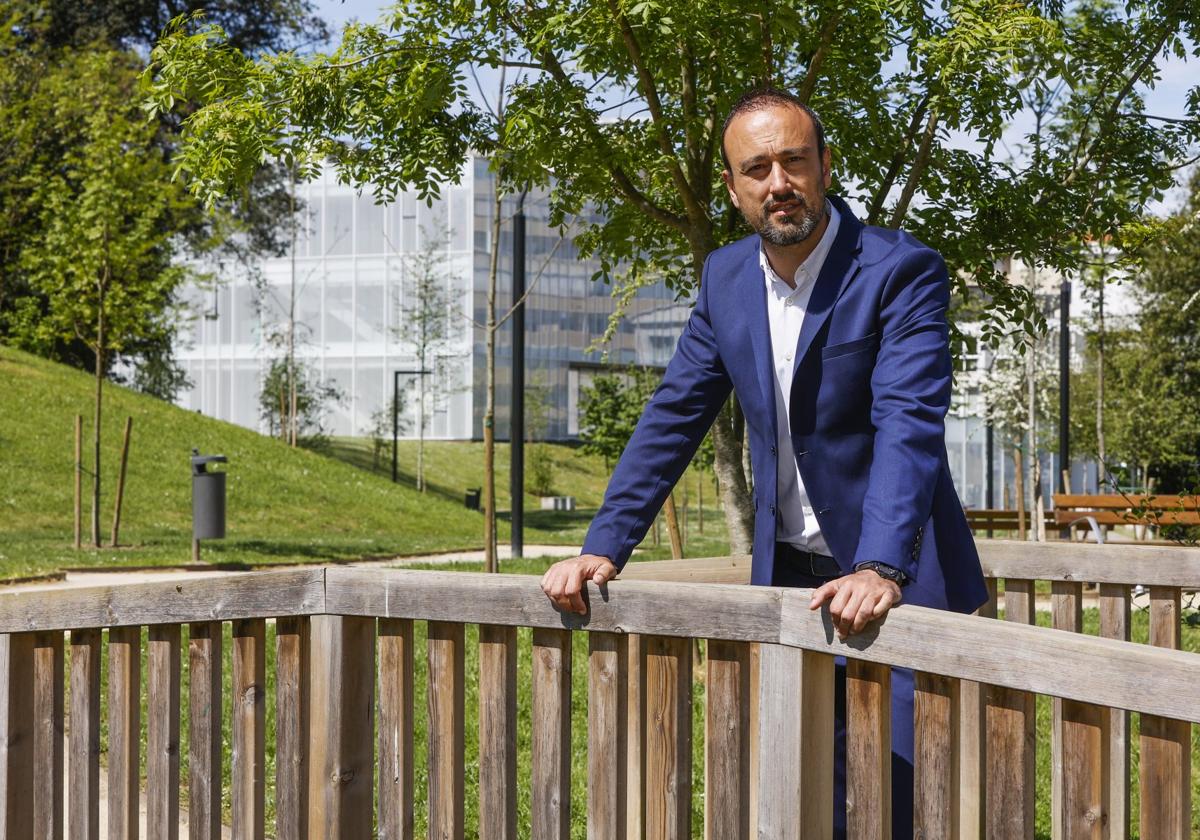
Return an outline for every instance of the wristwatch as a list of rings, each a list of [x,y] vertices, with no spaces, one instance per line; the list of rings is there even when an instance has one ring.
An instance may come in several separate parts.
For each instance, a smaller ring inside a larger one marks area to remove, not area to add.
[[[908,582],[908,576],[901,570],[878,561],[868,561],[858,564],[855,568],[856,572],[864,569],[873,571],[881,577],[891,581],[900,586],[905,586]]]

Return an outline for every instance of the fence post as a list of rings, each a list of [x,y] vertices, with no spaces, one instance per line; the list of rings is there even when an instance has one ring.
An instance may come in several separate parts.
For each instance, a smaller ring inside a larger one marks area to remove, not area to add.
[[[784,840],[829,840],[833,837],[834,657],[775,644],[759,644],[758,669],[756,761],[756,836]]]
[[[330,615],[315,615],[310,618],[310,716],[309,831],[316,837],[332,840],[356,840],[373,834],[375,619]]]
[[[691,640],[683,637],[646,636],[645,694],[646,733],[645,737],[646,837],[665,840],[684,840],[690,837],[691,791]]]
[[[891,672],[888,666],[848,658],[846,669],[846,775],[847,835],[856,838],[883,840],[891,837]]]

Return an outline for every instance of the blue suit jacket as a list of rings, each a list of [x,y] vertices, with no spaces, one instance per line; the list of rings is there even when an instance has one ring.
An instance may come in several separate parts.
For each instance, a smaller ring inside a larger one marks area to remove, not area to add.
[[[987,598],[974,541],[949,473],[944,438],[944,417],[950,401],[952,373],[946,316],[950,286],[942,257],[904,232],[863,225],[840,199],[829,196],[841,215],[841,227],[811,294],[795,356],[796,371],[790,398],[790,431],[799,469],[824,537],[837,563],[847,572],[864,560],[880,561],[903,570],[912,581],[904,589],[905,602],[969,613]],[[774,569],[776,528],[777,421],[765,284],[759,261],[759,240],[756,234],[713,252],[707,259],[697,301],[664,376],[615,468],[602,506],[590,527],[582,552],[608,557],[621,568],[643,536],[733,388],[746,416],[754,482],[755,528],[751,583],[770,585]]]

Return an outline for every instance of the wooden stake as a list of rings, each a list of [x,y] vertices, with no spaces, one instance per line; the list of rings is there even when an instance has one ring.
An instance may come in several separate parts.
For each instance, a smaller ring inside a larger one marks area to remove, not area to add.
[[[682,543],[673,492],[667,498],[664,508],[668,534],[670,540],[672,559],[682,559],[683,555]]]
[[[126,419],[116,493],[111,534],[111,543],[114,548],[118,545],[118,535],[126,472],[128,454],[131,434],[132,420],[131,416]]]
[[[81,529],[82,525],[81,514],[82,479],[82,415],[76,415],[75,422],[74,475],[74,548],[78,551],[81,547]]]

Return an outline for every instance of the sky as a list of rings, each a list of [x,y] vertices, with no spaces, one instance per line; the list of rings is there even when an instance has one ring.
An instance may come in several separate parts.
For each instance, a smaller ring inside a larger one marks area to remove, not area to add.
[[[1162,68],[1160,82],[1151,90],[1145,92],[1146,112],[1157,116],[1170,117],[1183,117],[1188,88],[1200,77],[1200,59],[1194,59],[1189,63],[1171,56]],[[351,21],[374,22],[383,10],[393,4],[379,0],[314,0],[317,13],[328,23],[336,41],[343,26]],[[1182,183],[1166,195],[1163,200],[1147,207],[1153,214],[1162,215],[1172,212],[1182,205],[1185,194]],[[1006,133],[1008,146],[1014,155],[1018,154],[1017,145],[1030,129],[1033,120],[1018,116]],[[968,146],[972,143],[967,136],[949,138],[950,146]],[[1187,172],[1180,172],[1181,183]]]

